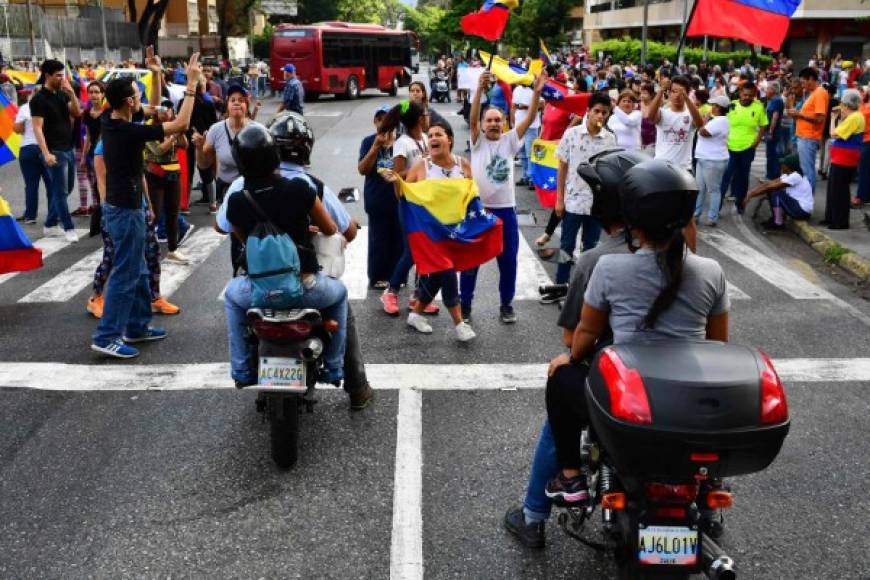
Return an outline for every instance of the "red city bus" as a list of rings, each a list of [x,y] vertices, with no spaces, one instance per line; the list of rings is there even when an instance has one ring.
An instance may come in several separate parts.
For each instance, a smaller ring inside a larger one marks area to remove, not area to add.
[[[379,25],[336,22],[325,22],[311,25],[280,24],[276,27],[271,38],[270,59],[273,89],[280,91],[284,87],[283,66],[288,63],[295,64],[297,76],[304,85],[306,100],[314,100],[322,94],[330,93],[354,100],[362,90],[373,87],[395,96],[399,86],[405,86],[410,82],[411,48],[417,44],[414,35],[407,31],[394,31]]]

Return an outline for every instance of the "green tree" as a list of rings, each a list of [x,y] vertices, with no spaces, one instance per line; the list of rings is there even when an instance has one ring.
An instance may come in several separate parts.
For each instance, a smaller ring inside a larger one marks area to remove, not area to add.
[[[297,19],[299,23],[306,24],[319,22],[336,20],[338,17],[337,0],[301,0],[298,7],[298,14]]]
[[[428,5],[419,9],[415,9],[407,6],[404,7],[404,28],[416,33],[422,44],[424,53],[443,52],[449,49],[451,41],[451,36],[445,33],[443,23],[447,11],[432,5]]]
[[[338,19],[346,22],[369,23],[381,23],[385,8],[385,0],[337,0],[336,5]]]

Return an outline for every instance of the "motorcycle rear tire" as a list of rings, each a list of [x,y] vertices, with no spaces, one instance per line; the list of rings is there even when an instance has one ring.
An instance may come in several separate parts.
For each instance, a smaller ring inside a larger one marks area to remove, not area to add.
[[[284,469],[289,469],[297,462],[298,456],[299,422],[299,396],[275,395],[270,404],[270,432],[271,452],[273,460],[278,467]]]

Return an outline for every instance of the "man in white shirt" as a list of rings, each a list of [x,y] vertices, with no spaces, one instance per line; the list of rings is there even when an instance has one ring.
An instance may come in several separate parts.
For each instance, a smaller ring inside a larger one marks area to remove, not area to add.
[[[766,230],[784,230],[784,215],[796,220],[808,220],[813,212],[813,190],[808,180],[802,173],[800,167],[800,158],[796,155],[791,155],[780,160],[782,175],[778,178],[760,185],[749,192],[744,201],[744,209],[751,198],[768,194],[772,212],[772,218],[761,224]]]
[[[529,114],[510,131],[503,133],[504,115],[499,109],[490,106],[484,113],[481,129],[480,105],[481,95],[485,93],[494,79],[490,73],[482,73],[473,99],[470,116],[471,162],[472,174],[478,187],[481,200],[485,208],[501,220],[503,225],[503,250],[497,261],[499,269],[500,316],[502,323],[515,323],[517,319],[512,304],[515,293],[519,239],[513,173],[515,155],[521,147],[525,135],[537,113],[541,92],[548,78],[545,72],[537,78],[530,103]],[[460,297],[463,319],[469,319],[477,275],[477,268],[460,273]]]
[[[524,170],[521,178],[516,185],[524,185],[533,188],[530,181],[531,150],[534,141],[538,136],[541,122],[539,112],[541,104],[535,113],[532,121],[524,135],[522,148],[519,153],[520,167]],[[522,85],[517,85],[512,91],[511,118],[511,126],[515,127],[524,121],[529,114],[532,102],[533,89]]]

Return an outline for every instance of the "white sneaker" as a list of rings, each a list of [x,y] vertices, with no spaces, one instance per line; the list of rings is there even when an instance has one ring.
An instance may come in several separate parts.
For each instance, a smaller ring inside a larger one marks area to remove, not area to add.
[[[166,260],[172,262],[180,264],[189,264],[190,261],[189,258],[179,251],[177,249],[176,251],[170,252],[166,255]]]
[[[455,337],[458,341],[462,342],[466,342],[470,341],[476,337],[476,334],[472,328],[468,323],[464,322],[460,322],[459,324],[455,325],[454,330]]]
[[[64,235],[64,230],[58,225],[51,227],[43,226],[43,235],[47,237],[59,237]]]
[[[412,327],[420,333],[429,334],[433,332],[433,329],[423,316],[413,312],[408,315],[407,324]]]
[[[79,239],[78,235],[74,229],[66,230],[63,233],[66,240],[71,243],[78,243]]]

